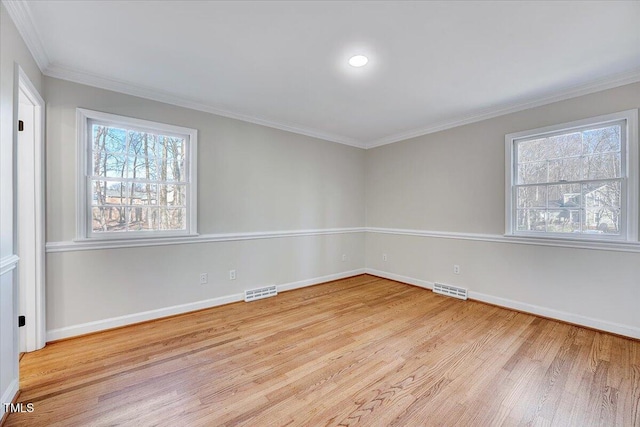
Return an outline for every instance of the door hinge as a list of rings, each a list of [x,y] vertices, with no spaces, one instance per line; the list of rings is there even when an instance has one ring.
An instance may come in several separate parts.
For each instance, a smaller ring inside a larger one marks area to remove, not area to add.
[[[24,122],[21,120],[19,120],[18,123],[18,131],[24,131]]]
[[[26,317],[23,315],[18,317],[18,327],[22,327],[25,326],[26,322]]]

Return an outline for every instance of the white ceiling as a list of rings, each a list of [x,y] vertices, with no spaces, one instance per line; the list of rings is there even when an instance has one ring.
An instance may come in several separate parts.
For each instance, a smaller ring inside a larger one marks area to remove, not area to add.
[[[356,146],[371,147],[577,95],[640,80],[640,1],[542,2],[376,2],[344,1],[340,2],[86,1],[3,1],[45,74],[276,127]],[[352,54],[366,54],[370,60],[367,66],[358,70],[346,64]]]

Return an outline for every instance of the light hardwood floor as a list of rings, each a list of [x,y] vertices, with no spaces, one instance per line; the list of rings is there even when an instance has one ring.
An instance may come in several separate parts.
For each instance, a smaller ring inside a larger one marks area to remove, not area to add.
[[[289,425],[452,426],[544,425],[579,426],[640,426],[640,342],[471,301],[462,301],[436,295],[424,289],[366,275],[284,293],[261,301],[234,304],[50,344],[43,350],[25,355],[21,362],[21,403],[33,403],[35,412],[9,415],[6,426],[74,426],[78,425],[185,426],[240,425],[253,426]]]

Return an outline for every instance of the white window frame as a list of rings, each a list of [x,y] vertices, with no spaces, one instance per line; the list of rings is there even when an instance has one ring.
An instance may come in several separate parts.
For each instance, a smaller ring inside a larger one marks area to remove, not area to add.
[[[77,108],[76,113],[77,141],[76,150],[77,175],[76,184],[76,241],[93,240],[134,240],[174,237],[197,236],[197,130],[189,128],[96,111],[81,108]],[[88,167],[91,163],[92,156],[91,131],[89,123],[94,120],[120,127],[158,134],[162,133],[184,137],[186,142],[186,163],[185,167],[187,179],[186,186],[186,222],[184,230],[158,230],[94,233],[91,228],[91,187],[89,183],[91,176]]]
[[[638,110],[634,109],[571,122],[508,134],[505,137],[505,236],[518,236],[544,239],[579,240],[638,243],[638,230],[639,180],[640,172],[638,132]],[[540,137],[561,132],[569,132],[574,129],[590,126],[596,126],[621,121],[626,121],[625,133],[626,137],[623,141],[621,157],[622,167],[621,216],[620,235],[597,234],[536,232],[528,231],[518,231],[516,225],[516,185],[517,174],[516,143],[520,140]]]

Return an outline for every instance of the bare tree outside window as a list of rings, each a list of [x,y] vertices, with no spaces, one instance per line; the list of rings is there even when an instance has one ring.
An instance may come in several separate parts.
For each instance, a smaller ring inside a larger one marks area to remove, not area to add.
[[[186,230],[187,191],[187,183],[185,179],[186,141],[184,137],[158,134],[112,126],[92,121],[90,131],[92,136],[91,201],[92,219],[91,228],[94,233],[165,230]]]

